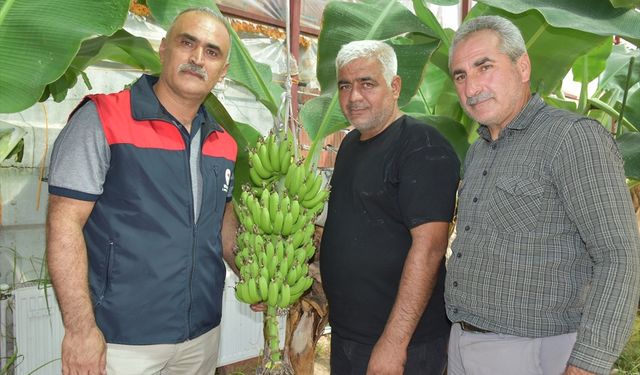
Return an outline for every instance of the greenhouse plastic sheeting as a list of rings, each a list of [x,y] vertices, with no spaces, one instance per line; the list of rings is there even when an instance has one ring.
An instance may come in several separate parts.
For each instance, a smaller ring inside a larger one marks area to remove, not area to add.
[[[286,21],[286,10],[287,0],[216,0],[216,4],[224,5],[236,9],[254,14],[270,17],[282,21]],[[319,29],[324,8],[330,0],[305,0],[301,2],[301,18],[300,22],[301,26],[310,28]]]

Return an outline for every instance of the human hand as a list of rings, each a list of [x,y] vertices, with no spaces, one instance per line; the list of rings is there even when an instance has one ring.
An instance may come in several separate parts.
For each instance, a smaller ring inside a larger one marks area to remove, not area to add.
[[[406,360],[407,353],[405,348],[390,342],[381,337],[374,347],[368,364],[367,375],[402,375],[404,372],[404,367]]]
[[[267,306],[265,303],[261,302],[260,303],[252,304],[250,306],[251,310],[255,312],[264,312],[267,310]]]
[[[95,326],[87,331],[77,332],[65,332],[62,344],[62,371],[63,375],[106,375],[106,344],[103,333]]]
[[[578,368],[574,366],[568,365],[563,375],[595,375],[594,373]]]

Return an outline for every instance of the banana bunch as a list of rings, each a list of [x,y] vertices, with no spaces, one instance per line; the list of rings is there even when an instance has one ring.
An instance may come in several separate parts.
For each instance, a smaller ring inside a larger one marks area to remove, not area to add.
[[[236,255],[235,260],[236,265],[240,271],[240,280],[236,286],[236,296],[240,301],[251,304],[263,302],[272,307],[285,308],[296,302],[313,283],[313,279],[308,276],[308,262],[314,254],[316,249],[312,242],[314,228],[312,223],[308,223],[303,230],[299,231],[304,239],[302,243],[295,245],[291,239],[284,239],[280,236],[253,233],[246,231],[239,234],[237,241],[239,250]]]
[[[249,152],[249,163],[250,165],[249,174],[251,182],[257,187],[262,187],[276,180],[282,175],[286,175],[292,163],[293,151],[293,136],[289,133],[283,142],[277,142],[275,134],[271,132],[266,139],[262,138],[258,140],[257,144],[255,149]]]
[[[239,197],[233,206],[241,225],[236,240],[237,249],[234,261],[240,277],[235,289],[237,299],[248,304],[264,303],[268,306],[265,315],[265,369],[275,369],[283,364],[280,354],[277,315],[294,303],[313,285],[313,279],[309,275],[309,263],[316,251],[313,241],[316,217],[322,210],[329,195],[329,189],[323,186],[323,175],[296,159],[292,133],[288,131],[280,139],[273,133],[259,140],[255,148],[249,152],[249,174],[250,184],[245,184]],[[284,374],[276,371],[272,374]]]
[[[296,198],[303,207],[308,209],[313,212],[318,212],[324,205],[325,200],[329,197],[329,190],[322,189],[323,178],[322,174],[316,172],[306,168],[303,163],[296,163],[289,168],[285,176],[284,184],[289,195]]]

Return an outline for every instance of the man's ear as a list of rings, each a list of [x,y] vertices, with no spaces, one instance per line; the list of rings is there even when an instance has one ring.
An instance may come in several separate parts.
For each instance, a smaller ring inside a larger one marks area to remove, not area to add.
[[[394,97],[397,100],[399,98],[401,90],[402,82],[401,83],[401,78],[399,75],[395,75],[392,79],[391,83],[391,87]]]
[[[163,64],[164,60],[164,56],[166,48],[166,39],[164,38],[162,38],[159,48],[159,55],[161,64]]]
[[[527,52],[522,55],[516,61],[516,65],[521,75],[522,83],[528,82],[530,81],[531,69],[531,64],[530,59]]]

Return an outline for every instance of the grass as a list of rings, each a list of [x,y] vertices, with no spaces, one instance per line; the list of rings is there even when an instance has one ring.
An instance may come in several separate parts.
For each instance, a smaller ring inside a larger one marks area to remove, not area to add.
[[[637,316],[632,334],[620,357],[616,362],[614,367],[617,375],[640,375],[640,315]]]

